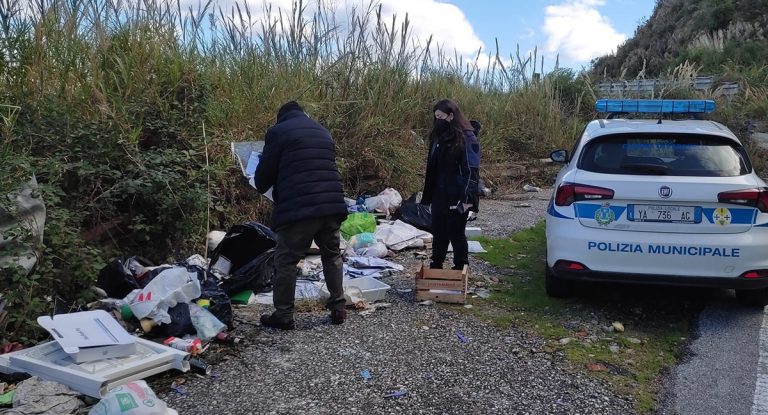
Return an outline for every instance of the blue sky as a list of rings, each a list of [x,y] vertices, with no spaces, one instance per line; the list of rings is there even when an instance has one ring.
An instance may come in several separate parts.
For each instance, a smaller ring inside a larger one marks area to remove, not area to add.
[[[501,56],[507,65],[511,54],[514,58],[518,44],[523,61],[537,47],[538,65],[544,55],[544,71],[551,71],[559,54],[560,66],[578,70],[588,67],[591,59],[610,53],[625,40],[632,36],[639,22],[650,17],[656,0],[303,0],[309,20],[320,1],[326,8],[334,9],[339,24],[346,24],[350,9],[365,10],[372,3],[381,6],[385,23],[391,21],[391,16],[397,16],[398,27],[407,13],[410,23],[412,40],[423,46],[431,35],[443,50],[473,60],[480,48],[487,54],[496,54],[494,39],[498,38]],[[294,0],[218,0],[213,3],[227,12],[236,3],[247,3],[256,21],[264,18],[263,10],[266,3],[289,14]],[[183,7],[196,4],[201,0],[181,0]],[[480,62],[487,62],[487,56],[482,56]]]
[[[463,12],[475,32],[491,53],[495,53],[494,38],[498,38],[501,55],[514,55],[519,43],[521,55],[537,46],[539,56],[545,55],[545,68],[553,66],[559,52],[561,66],[577,69],[588,65],[591,59],[609,52],[624,40],[633,36],[635,29],[641,21],[651,16],[655,0],[447,0],[440,2],[454,4]]]

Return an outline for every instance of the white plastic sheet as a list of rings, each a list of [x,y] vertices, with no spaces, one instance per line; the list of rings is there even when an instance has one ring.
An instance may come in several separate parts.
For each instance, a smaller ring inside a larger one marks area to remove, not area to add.
[[[423,247],[425,243],[432,241],[432,235],[409,224],[399,220],[395,220],[392,224],[379,224],[375,233],[376,239],[383,242],[390,249],[397,251],[410,247],[419,248]]]

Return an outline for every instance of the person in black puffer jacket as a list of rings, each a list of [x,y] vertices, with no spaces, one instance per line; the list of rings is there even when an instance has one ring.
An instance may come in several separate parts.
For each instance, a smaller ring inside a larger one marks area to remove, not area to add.
[[[478,186],[480,155],[480,147],[472,125],[467,120],[454,102],[446,99],[436,103],[433,109],[434,114],[433,127],[430,133],[430,143],[424,187],[421,204],[431,204],[433,240],[433,249],[430,268],[442,268],[446,256],[449,243],[453,246],[453,269],[461,269],[468,264],[468,247],[465,231],[469,211],[479,211]]]
[[[276,271],[273,283],[273,293],[274,313],[261,316],[261,323],[265,326],[283,329],[294,329],[294,304],[296,280],[296,266],[305,255],[314,239],[321,252],[325,281],[330,294],[327,306],[331,311],[331,323],[342,324],[346,316],[342,283],[343,271],[343,261],[340,251],[340,226],[348,214],[342,184],[335,160],[335,143],[327,129],[307,116],[299,104],[292,100],[280,107],[277,116],[277,123],[266,132],[263,152],[254,175],[255,186],[261,194],[272,188],[274,203],[272,218],[272,228],[277,234],[277,245],[275,249],[275,265]]]

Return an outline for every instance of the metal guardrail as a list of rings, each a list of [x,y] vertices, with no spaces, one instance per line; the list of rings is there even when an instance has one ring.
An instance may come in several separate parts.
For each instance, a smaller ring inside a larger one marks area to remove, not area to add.
[[[623,81],[611,81],[601,82],[597,84],[598,91],[611,97],[621,97],[625,94],[650,94],[661,88],[678,86],[683,87],[689,87],[695,90],[703,91],[712,90],[719,94],[727,96],[732,96],[740,93],[740,86],[738,82],[724,82],[716,83],[713,76],[697,77],[689,81],[652,79],[631,80]]]

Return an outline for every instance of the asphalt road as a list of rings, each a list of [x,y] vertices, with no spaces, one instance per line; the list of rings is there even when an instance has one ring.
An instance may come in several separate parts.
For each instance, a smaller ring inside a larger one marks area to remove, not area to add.
[[[663,402],[659,410],[660,414],[696,415],[703,414],[753,415],[768,414],[768,338],[768,329],[764,328],[765,311],[761,309],[747,308],[739,305],[731,292],[723,290],[714,295],[695,323],[696,331],[683,360],[667,377],[664,389]],[[761,379],[758,383],[758,373]]]

